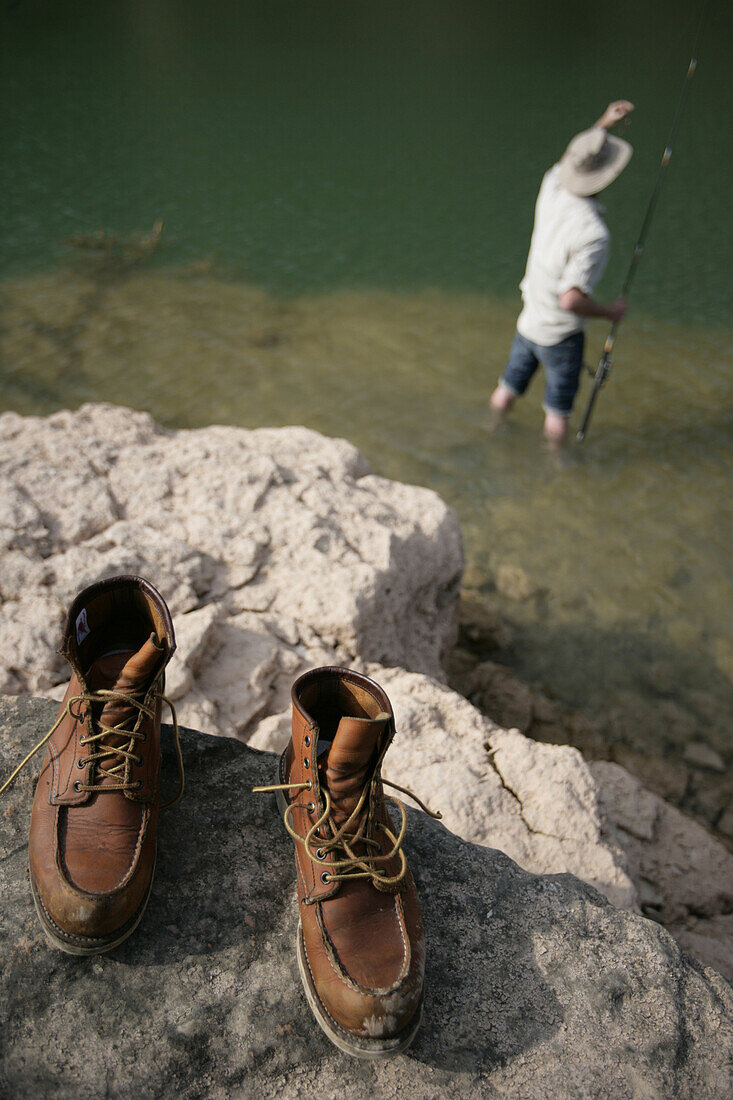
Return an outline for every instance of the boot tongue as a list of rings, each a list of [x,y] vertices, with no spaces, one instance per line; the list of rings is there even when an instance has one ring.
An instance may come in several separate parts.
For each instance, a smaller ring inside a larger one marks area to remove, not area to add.
[[[389,714],[383,713],[372,719],[345,717],[341,718],[334,738],[326,753],[321,769],[322,778],[331,798],[333,819],[339,824],[346,820],[355,809],[361,796],[366,782],[369,777],[377,743],[389,720]]]
[[[111,690],[134,696],[141,701],[157,669],[160,665],[164,647],[158,646],[152,634],[137,653],[126,652],[108,655],[94,662],[86,677],[87,686],[92,693],[102,690]],[[95,717],[106,726],[123,726],[127,729],[132,729],[140,713],[138,708],[117,698],[113,698],[102,705],[101,710],[95,704]],[[119,733],[109,734],[96,744],[95,750],[126,746],[130,739],[123,730]],[[100,762],[106,770],[124,761],[124,757],[110,757]],[[106,782],[103,776],[99,776],[98,781]]]

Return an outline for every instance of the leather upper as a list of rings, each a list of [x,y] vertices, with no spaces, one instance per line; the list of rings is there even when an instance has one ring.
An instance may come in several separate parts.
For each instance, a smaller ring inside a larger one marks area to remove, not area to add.
[[[329,852],[316,864],[307,856],[303,841],[295,841],[302,932],[307,965],[319,998],[334,1027],[367,1039],[395,1035],[415,1014],[421,1001],[424,971],[425,937],[418,898],[409,868],[399,882],[385,885],[368,878],[350,878],[323,883],[320,877],[342,857],[342,852]],[[320,703],[332,709],[330,697],[339,695],[333,684],[340,681],[356,688],[367,714],[343,716],[347,750],[338,756],[343,775],[348,775],[348,760],[354,760],[354,772],[362,784],[371,786],[372,812],[371,837],[391,848],[385,829],[396,832],[385,805],[378,769],[395,732],[390,701],[376,683],[356,672],[330,667],[308,673],[293,686],[293,738],[283,758],[286,783],[310,782],[310,789],[292,792],[292,825],[303,838],[317,819],[323,778],[317,765],[321,729],[303,700],[307,700],[317,715]],[[403,866],[398,854],[380,864],[394,878]],[[358,751],[360,721],[367,741],[364,751]],[[375,749],[368,768],[361,766],[372,743]],[[367,717],[383,729],[375,737]],[[338,740],[337,736],[326,753],[324,775],[330,774],[326,757]],[[355,796],[346,800],[344,813],[355,805]]]
[[[37,899],[47,922],[64,942],[87,944],[113,935],[136,917],[147,896],[154,870],[159,794],[161,697],[165,667],[175,646],[168,610],[156,590],[138,578],[120,577],[93,586],[76,597],[67,621],[62,650],[75,668],[60,710],[60,723],[49,741],[34,797],[29,838],[30,869]],[[140,700],[149,713],[141,712],[133,700]]]

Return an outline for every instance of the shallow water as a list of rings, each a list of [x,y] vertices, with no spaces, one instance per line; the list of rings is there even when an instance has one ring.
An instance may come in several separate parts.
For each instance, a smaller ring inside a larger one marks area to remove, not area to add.
[[[725,752],[730,742],[730,682],[733,672],[729,616],[733,590],[730,492],[733,422],[729,406],[730,353],[727,335],[637,317],[624,334],[613,374],[600,399],[586,444],[569,448],[560,463],[541,443],[541,378],[507,424],[489,432],[488,397],[511,339],[516,311],[512,302],[435,291],[412,294],[350,292],[286,299],[210,274],[135,269],[91,278],[88,263],[80,269],[7,282],[4,316],[5,404],[24,412],[44,412],[90,399],[133,403],[173,427],[223,422],[247,425],[302,423],[355,442],[380,473],[432,486],[457,508],[462,521],[472,582],[515,625],[516,639],[502,659],[568,704],[596,714],[638,707],[640,697],[675,703],[638,723],[637,747],[679,754],[685,741],[700,736]],[[495,591],[496,569],[509,561],[527,574],[528,598],[512,600]],[[589,345],[599,348],[605,329],[591,327]]]
[[[442,2],[357,5],[332,1],[205,4],[200,0],[81,6],[69,0],[24,0],[1,11],[0,68],[6,111],[0,179],[4,194],[0,407],[41,414],[88,400],[109,400],[147,409],[166,425],[300,423],[353,440],[381,474],[432,486],[457,508],[464,528],[471,584],[513,627],[513,639],[500,657],[532,682],[603,720],[605,734],[658,754],[680,756],[687,741],[701,738],[730,758],[733,651],[729,620],[733,582],[730,237],[725,206],[733,185],[732,159],[721,152],[721,124],[733,107],[729,64],[733,8],[713,3],[685,118],[617,348],[615,370],[599,401],[587,441],[557,464],[541,443],[541,379],[499,432],[488,432],[487,400],[510,345],[538,180],[574,131],[588,125],[617,94],[638,103],[629,135],[636,155],[606,199],[615,250],[599,294],[611,297],[620,283],[654,178],[691,47],[697,13],[680,0],[659,8],[634,4]],[[511,562],[526,573],[527,598],[513,600],[495,588],[498,566]],[[161,218],[166,222],[161,247],[146,257],[123,241]],[[103,230],[120,237],[116,244],[72,250],[63,242]],[[595,364],[606,330],[591,324],[586,359]]]

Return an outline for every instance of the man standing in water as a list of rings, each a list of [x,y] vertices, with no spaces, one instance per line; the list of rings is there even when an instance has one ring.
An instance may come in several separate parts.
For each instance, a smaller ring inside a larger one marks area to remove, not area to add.
[[[616,323],[623,319],[627,306],[622,296],[607,306],[594,300],[592,293],[606,266],[609,252],[609,234],[596,196],[620,174],[633,154],[631,144],[606,132],[634,109],[627,99],[612,102],[592,128],[573,137],[559,162],[544,175],[536,203],[534,225],[525,274],[520,286],[523,304],[508,362],[490,401],[494,416],[501,417],[525,391],[540,362],[546,371],[544,434],[550,442],[559,446],[565,438],[583,363],[584,327],[586,318],[604,318]]]

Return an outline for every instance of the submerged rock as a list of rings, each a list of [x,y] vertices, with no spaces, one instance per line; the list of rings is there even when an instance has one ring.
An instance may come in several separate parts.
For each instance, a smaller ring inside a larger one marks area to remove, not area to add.
[[[29,767],[6,796],[0,823],[0,925],[4,946],[0,994],[0,1090],[5,1096],[89,1098],[105,1095],[205,1097],[244,1096],[434,1097],[497,1096],[728,1098],[732,1087],[733,992],[719,975],[688,960],[663,927],[612,906],[596,891],[569,875],[530,875],[498,851],[466,843],[416,810],[410,812],[407,846],[423,904],[429,943],[424,1022],[411,1049],[389,1063],[360,1063],[333,1048],[315,1024],[301,989],[294,951],[297,914],[292,846],[271,798],[250,794],[250,787],[273,776],[276,760],[231,740],[184,731],[182,740],[188,787],[184,800],[161,817],[157,875],[147,912],[132,938],[109,955],[86,959],[62,955],[47,946],[31,904],[27,880],[27,828],[35,768]],[[52,702],[20,698],[0,705],[0,766],[2,773],[54,718]],[[172,752],[165,751],[163,788],[176,788],[176,767]]]
[[[455,677],[456,686],[481,710],[490,715],[503,726],[527,732],[533,720],[533,691],[508,669],[492,661],[483,661],[470,669],[463,676]]]
[[[689,772],[685,765],[677,760],[641,753],[620,742],[615,742],[609,748],[609,754],[612,761],[620,765],[627,771],[638,777],[646,788],[662,798],[678,802],[684,798],[689,782]]]
[[[521,601],[529,599],[537,594],[540,590],[538,585],[533,581],[522,567],[513,562],[502,562],[496,569],[495,583],[498,592],[512,600]]]
[[[720,754],[703,742],[697,741],[690,741],[684,748],[683,757],[690,765],[717,772],[725,772],[725,763]]]

